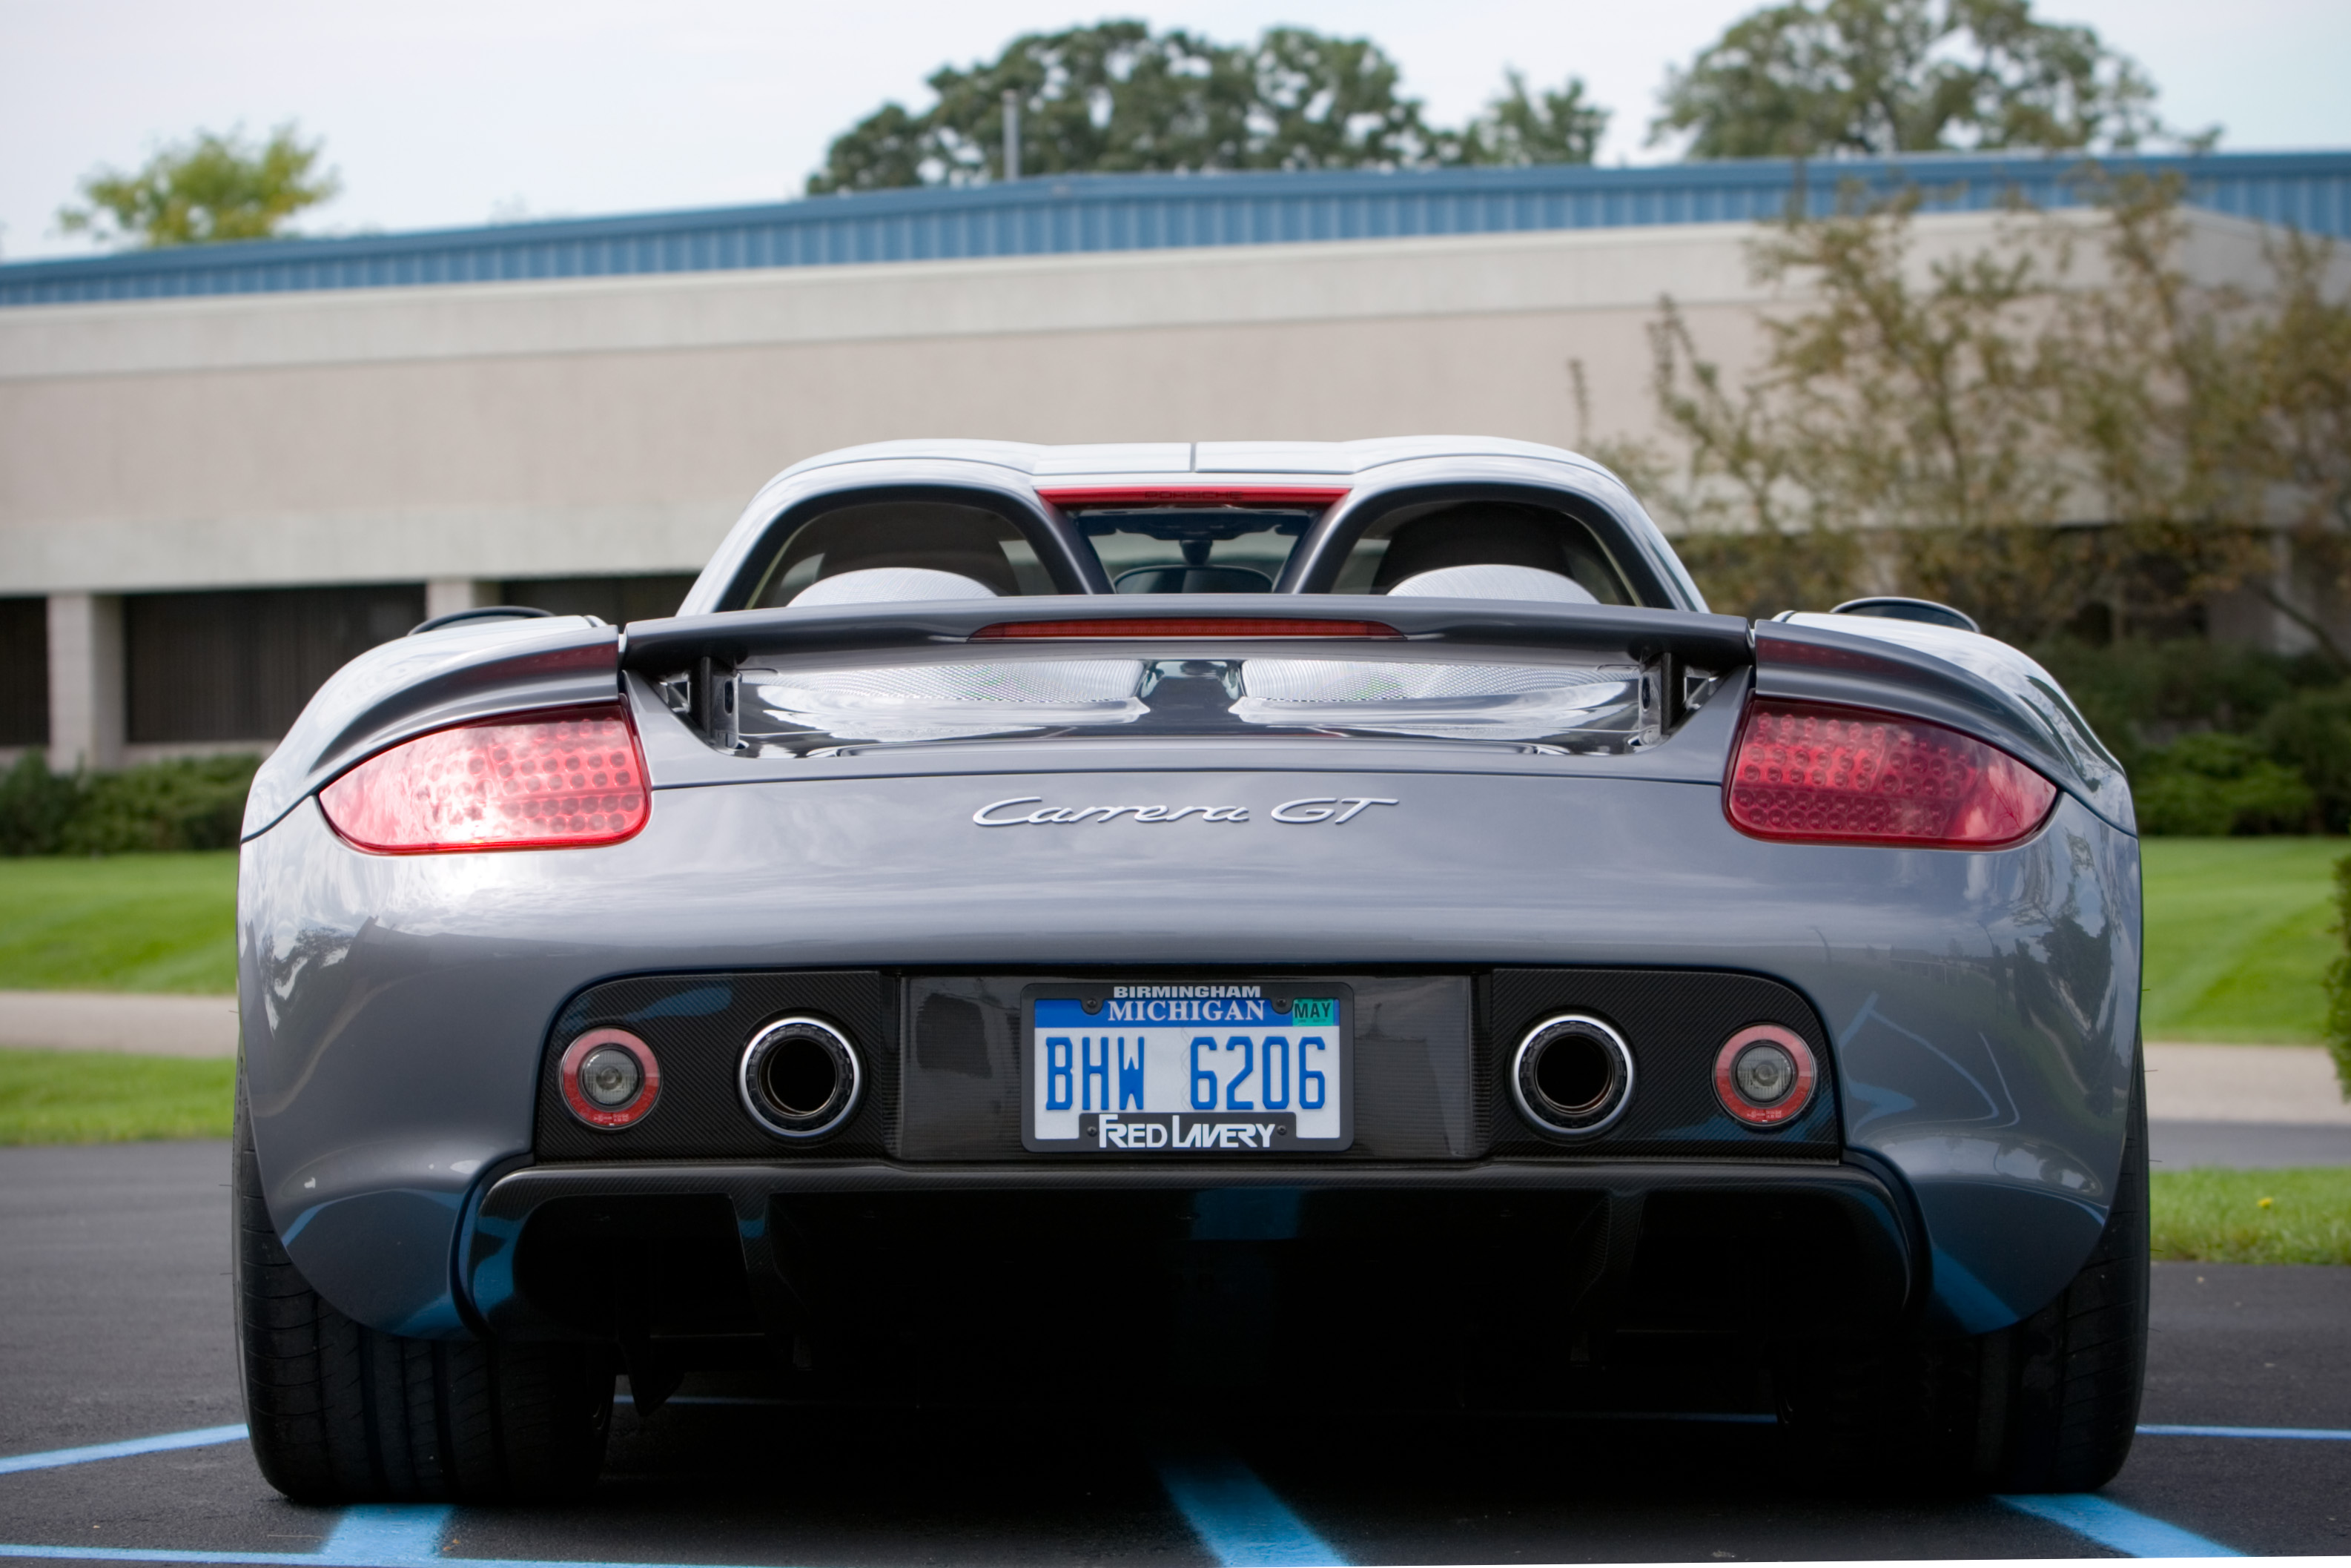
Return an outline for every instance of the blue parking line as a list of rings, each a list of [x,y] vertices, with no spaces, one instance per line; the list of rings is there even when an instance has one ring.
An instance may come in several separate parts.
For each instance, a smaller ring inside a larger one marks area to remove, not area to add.
[[[1186,1521],[1224,1568],[1316,1568],[1316,1564],[1344,1568],[1347,1560],[1311,1530],[1247,1467],[1234,1458],[1163,1462],[1159,1478]]]
[[[2002,1495],[1996,1500],[2015,1511],[2054,1523],[2126,1556],[2141,1558],[2201,1557],[2236,1557],[2243,1554],[2180,1528],[2092,1494]]]
[[[322,1546],[319,1554],[342,1563],[381,1565],[384,1568],[437,1560],[440,1538],[454,1510],[446,1505],[362,1505],[347,1508]]]
[[[166,1564],[208,1564],[232,1568],[383,1568],[378,1562],[342,1559],[322,1552],[312,1553],[99,1548],[80,1546],[49,1546],[0,1543],[0,1559],[16,1559]],[[580,1560],[488,1559],[437,1556],[429,1560],[441,1568],[743,1568],[743,1564],[658,1563]]]
[[[2236,1438],[2351,1441],[2351,1429],[2340,1429],[2176,1425],[2141,1425],[2135,1430],[2141,1436],[2193,1437]]]
[[[90,1461],[242,1441],[247,1437],[247,1427],[241,1424],[178,1432],[125,1441],[0,1458],[0,1475],[79,1464]]]

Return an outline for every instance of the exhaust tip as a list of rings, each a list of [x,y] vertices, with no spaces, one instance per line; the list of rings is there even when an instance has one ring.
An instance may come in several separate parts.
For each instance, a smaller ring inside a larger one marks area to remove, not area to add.
[[[1554,1135],[1581,1136],[1600,1132],[1618,1120],[1628,1103],[1635,1082],[1635,1062],[1626,1042],[1610,1025],[1592,1016],[1569,1013],[1550,1016],[1529,1030],[1518,1047],[1510,1077],[1511,1091],[1520,1114],[1535,1127]]]
[[[836,1131],[854,1113],[862,1092],[862,1072],[859,1054],[843,1033],[827,1021],[810,1017],[789,1017],[770,1021],[754,1033],[745,1049],[738,1071],[738,1089],[747,1113],[769,1134],[793,1140],[817,1139]]]

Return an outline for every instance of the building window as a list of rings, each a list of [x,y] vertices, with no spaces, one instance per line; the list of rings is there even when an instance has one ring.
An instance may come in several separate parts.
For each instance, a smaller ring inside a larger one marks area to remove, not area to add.
[[[126,595],[123,612],[128,695],[127,739],[133,744],[256,741],[281,737],[319,687],[343,664],[367,649],[403,635],[423,618],[423,590],[413,585]]]
[[[46,598],[8,598],[0,600],[0,668],[7,671],[7,678],[0,684],[0,747],[44,747],[49,742],[48,659]]]
[[[650,576],[514,580],[500,583],[498,602],[537,608],[561,615],[592,614],[613,625],[673,615],[695,579],[695,573]]]

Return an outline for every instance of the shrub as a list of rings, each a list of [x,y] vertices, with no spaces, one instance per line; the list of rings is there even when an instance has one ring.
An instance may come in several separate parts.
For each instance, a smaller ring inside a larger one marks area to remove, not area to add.
[[[2269,759],[2256,742],[2245,737],[2209,732],[2184,737],[2167,748],[2147,755],[2133,790],[2140,828],[2150,834],[2214,835],[2300,831],[2310,821],[2314,793],[2297,773]]]
[[[259,759],[249,755],[171,759],[99,775],[53,774],[40,752],[32,749],[0,779],[0,854],[89,854],[231,848],[238,843],[245,800]]]
[[[28,749],[0,780],[0,854],[15,856],[56,852],[66,825],[80,805],[83,790],[78,776],[53,774],[38,748]]]
[[[143,851],[205,850],[234,847],[238,841],[245,800],[259,759],[249,755],[165,760],[90,779],[79,808],[64,826],[58,846],[66,853],[100,854]]]
[[[2351,1102],[2351,950],[2347,950],[2331,965],[2325,979],[2328,1010],[2325,1028],[2325,1042],[2335,1063],[2345,1101]],[[2351,949],[2351,855],[2335,862],[2335,898],[2338,918],[2335,929]]]
[[[2351,824],[2351,682],[2331,687],[2299,691],[2273,708],[2262,720],[2256,733],[2272,759],[2296,769],[2315,795],[2320,821],[2327,831],[2342,831]]]

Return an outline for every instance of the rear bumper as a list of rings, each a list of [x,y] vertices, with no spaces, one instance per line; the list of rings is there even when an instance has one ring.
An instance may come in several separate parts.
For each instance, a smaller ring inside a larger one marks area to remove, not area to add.
[[[1458,1314],[1473,1334],[1493,1334],[1511,1313],[1532,1314],[1550,1334],[1620,1330],[1781,1335],[1891,1328],[1915,1318],[1929,1290],[1922,1228],[1903,1186],[1861,1162],[1571,1162],[1553,1159],[1445,1166],[1050,1163],[912,1167],[888,1162],[530,1166],[490,1183],[462,1239],[461,1285],[481,1327],[501,1338],[853,1336],[895,1312],[927,1326],[967,1322],[977,1298],[1008,1313],[1026,1291],[1056,1306],[1105,1281],[1118,1312],[1134,1312],[1186,1273],[1249,1251],[1261,1269],[1295,1271],[1367,1332],[1380,1313],[1427,1333],[1432,1315]]]

